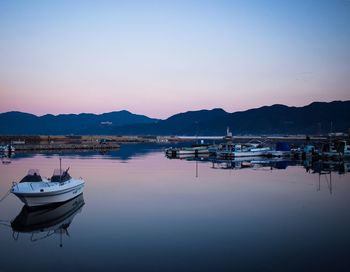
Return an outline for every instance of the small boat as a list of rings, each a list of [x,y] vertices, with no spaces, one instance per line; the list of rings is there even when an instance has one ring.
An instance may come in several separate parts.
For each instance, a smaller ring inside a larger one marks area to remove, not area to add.
[[[51,179],[42,178],[39,173],[39,170],[35,169],[30,169],[25,177],[20,182],[14,182],[10,192],[15,195],[26,205],[31,207],[63,202],[67,201],[77,196],[83,192],[85,182],[82,178],[76,179],[73,178],[69,175],[68,170],[64,171],[56,169]]]
[[[216,153],[217,156],[223,158],[248,157],[265,156],[271,151],[271,147],[264,147],[260,145],[256,144],[236,144],[229,148],[218,149]]]

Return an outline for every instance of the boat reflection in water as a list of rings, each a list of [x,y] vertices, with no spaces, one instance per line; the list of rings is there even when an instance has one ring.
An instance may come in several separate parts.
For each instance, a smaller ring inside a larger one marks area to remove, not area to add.
[[[265,170],[269,171],[276,170],[284,170],[291,166],[301,166],[305,169],[307,173],[314,174],[318,174],[318,178],[317,191],[321,191],[321,183],[325,182],[330,193],[333,194],[333,187],[332,174],[344,175],[350,172],[350,161],[343,161],[321,160],[313,161],[312,159],[306,160],[287,160],[283,158],[255,158],[257,157],[248,158],[250,157],[229,159],[218,159],[207,156],[192,156],[194,157],[180,158],[175,158],[177,159],[189,161],[195,161],[196,163],[195,169],[196,177],[198,177],[198,162],[205,163],[211,162],[212,166],[210,167],[214,169],[233,170],[239,170],[247,168],[250,168],[254,170]]]
[[[212,168],[217,169],[226,169],[237,170],[247,168],[252,168],[255,170],[259,169],[266,170],[266,169],[273,170],[275,169],[280,170],[284,170],[290,166],[303,166],[307,172],[313,173],[336,172],[341,175],[345,174],[350,172],[350,161],[348,160],[335,161],[327,160],[300,160],[281,158],[248,157],[229,159],[218,159],[214,157],[200,155],[202,156],[195,156],[183,158],[176,158],[172,157],[167,159],[176,159],[189,161],[193,161],[212,164]]]
[[[289,166],[293,166],[298,165],[298,162],[290,160],[287,160],[283,158],[268,158],[260,157],[262,158],[252,157],[240,157],[232,159],[219,159],[208,156],[204,157],[205,156],[198,156],[196,157],[188,157],[183,159],[189,161],[193,161],[207,163],[211,163],[211,168],[216,169],[221,169],[238,170],[248,168],[252,168],[255,170],[259,169],[264,170],[270,170],[277,169],[281,170],[285,169]],[[177,159],[182,159],[181,157]]]
[[[64,233],[69,237],[68,229],[76,214],[81,212],[82,208],[85,204],[83,194],[80,195],[66,202],[47,206],[33,207],[23,206],[21,211],[11,223],[11,225],[13,232],[13,239],[18,240],[20,233],[26,233],[31,234],[30,240],[34,242],[43,239],[47,238],[55,234],[60,234],[60,247],[62,247],[62,237]]]

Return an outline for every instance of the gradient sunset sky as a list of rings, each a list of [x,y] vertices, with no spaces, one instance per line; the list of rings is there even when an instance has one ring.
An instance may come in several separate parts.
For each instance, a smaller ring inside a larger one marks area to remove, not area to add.
[[[300,106],[316,101],[350,100],[350,0],[341,0],[219,1],[175,1],[26,1],[0,0],[0,112],[16,110],[42,115],[48,113],[52,114],[89,112],[98,113],[124,109],[153,117],[164,118],[179,112],[220,107],[230,112],[277,103]]]

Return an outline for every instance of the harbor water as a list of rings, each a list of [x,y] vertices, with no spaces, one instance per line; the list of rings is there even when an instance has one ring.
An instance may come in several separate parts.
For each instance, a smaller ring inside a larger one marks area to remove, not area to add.
[[[13,182],[22,178],[30,168],[38,168],[42,176],[50,177],[62,158],[62,167],[69,168],[72,177],[83,177],[86,181],[83,195],[64,205],[43,210],[26,210],[20,200],[11,194],[0,203],[0,271],[226,271],[350,271],[350,174],[346,165],[337,163],[329,165],[313,165],[308,162],[267,161],[244,167],[240,163],[202,159],[169,159],[164,156],[163,145],[122,145],[120,150],[101,154],[93,151],[78,153],[31,153],[15,154],[10,163],[0,164],[0,196],[6,194]]]

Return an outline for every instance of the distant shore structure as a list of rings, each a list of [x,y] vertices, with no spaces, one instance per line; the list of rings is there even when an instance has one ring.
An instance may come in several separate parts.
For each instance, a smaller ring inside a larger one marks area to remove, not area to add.
[[[104,121],[100,122],[101,125],[105,125],[108,126],[113,125],[113,122],[109,121]]]
[[[166,136],[154,136],[150,135],[142,136],[122,136],[100,135],[57,135],[17,136],[14,135],[10,136],[0,136],[0,145],[10,144],[15,148],[16,152],[27,151],[56,151],[63,150],[110,150],[119,149],[122,144],[149,143],[153,143],[164,144],[200,141],[198,142],[214,143],[223,139],[224,135],[212,136],[200,136],[196,135],[190,136],[178,136],[174,135]],[[281,142],[280,141],[292,143],[304,143],[307,138],[310,142],[317,143],[327,142],[330,136],[333,139],[348,139],[348,134],[339,134],[333,133],[331,136],[329,135],[320,136],[316,135],[285,135],[269,136],[265,135],[259,136],[250,135],[244,136],[237,135],[229,137],[231,141],[237,143],[242,143],[254,140],[260,140],[267,141],[271,143]]]

